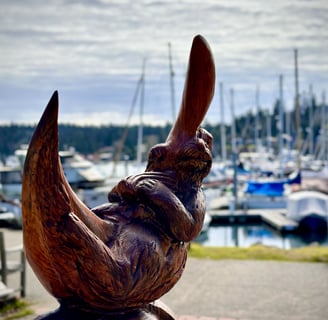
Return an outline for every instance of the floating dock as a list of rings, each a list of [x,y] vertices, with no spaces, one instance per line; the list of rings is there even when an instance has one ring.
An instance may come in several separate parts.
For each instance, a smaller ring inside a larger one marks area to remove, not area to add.
[[[212,218],[212,223],[231,224],[241,224],[260,223],[264,223],[283,233],[290,232],[294,232],[298,227],[298,223],[292,220],[288,219],[285,215],[285,209],[249,209],[247,210],[239,209],[232,211],[228,209],[217,209],[215,210],[209,210],[208,213]]]

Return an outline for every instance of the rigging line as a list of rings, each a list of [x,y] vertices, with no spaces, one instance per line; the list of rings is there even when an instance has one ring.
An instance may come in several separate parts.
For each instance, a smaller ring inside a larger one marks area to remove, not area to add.
[[[139,93],[141,87],[143,82],[144,75],[143,72],[140,78],[137,83],[137,84],[132,101],[130,109],[128,116],[126,125],[119,144],[118,149],[115,155],[114,160],[112,173],[112,177],[115,176],[116,169],[117,163],[118,162],[122,152],[127,136],[130,123],[135,107]]]
[[[175,95],[174,78],[175,74],[173,69],[172,58],[171,48],[171,44],[169,41],[168,45],[169,55],[169,60],[170,76],[170,80],[171,98],[172,112],[173,122],[174,122],[176,118],[175,103]]]

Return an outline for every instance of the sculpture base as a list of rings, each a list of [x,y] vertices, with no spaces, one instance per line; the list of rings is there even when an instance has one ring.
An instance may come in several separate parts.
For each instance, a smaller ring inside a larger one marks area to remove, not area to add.
[[[77,320],[75,319],[84,320],[176,320],[172,313],[166,305],[160,301],[156,301],[141,308],[113,313],[108,312],[104,313],[81,310],[81,308],[77,308],[67,307],[62,304],[60,306],[57,310],[44,315],[39,316],[34,320]]]

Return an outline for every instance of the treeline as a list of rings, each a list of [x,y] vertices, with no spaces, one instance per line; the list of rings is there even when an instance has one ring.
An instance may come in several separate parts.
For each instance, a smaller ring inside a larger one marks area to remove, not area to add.
[[[112,125],[106,126],[81,126],[61,124],[59,126],[59,148],[62,150],[73,147],[82,154],[92,154],[103,148],[110,146],[117,146],[122,139],[123,133],[126,130],[124,126],[116,126]],[[25,125],[12,124],[0,126],[0,154],[2,158],[12,154],[23,145],[29,143],[34,132],[35,126]],[[133,158],[135,154],[137,142],[138,130],[138,126],[131,126],[127,131],[123,152]],[[143,132],[144,136],[156,136],[159,141],[164,141],[170,129],[169,125],[161,127],[159,126],[143,126]]]
[[[279,124],[279,100],[277,100],[270,115],[266,110],[261,110],[256,114],[250,112],[235,119],[236,134],[239,150],[253,150],[256,136],[265,144],[269,133],[273,137],[277,137],[282,127],[282,133],[290,133],[290,140],[295,141],[296,132],[295,111],[283,112],[283,118],[282,125]],[[124,126],[111,125],[105,126],[80,126],[59,124],[60,150],[73,147],[82,154],[92,154],[105,147],[112,146],[114,152],[122,138],[124,131],[126,130]],[[28,144],[32,136],[35,126],[11,124],[0,126],[0,156],[3,158],[14,153],[14,151],[24,144]],[[309,132],[308,128],[312,127],[312,137],[314,144],[318,139],[326,106],[316,104],[315,98],[309,103],[301,107],[301,135],[305,140]],[[143,137],[153,137],[148,140],[152,143],[164,142],[171,128],[169,124],[162,126],[143,126]],[[127,154],[131,159],[135,159],[138,133],[138,126],[131,126],[128,130],[122,154]],[[221,129],[219,124],[216,125],[206,124],[203,126],[213,135],[214,141],[213,151],[214,155],[220,155],[221,151]],[[229,154],[231,142],[231,125],[225,125],[227,148]]]

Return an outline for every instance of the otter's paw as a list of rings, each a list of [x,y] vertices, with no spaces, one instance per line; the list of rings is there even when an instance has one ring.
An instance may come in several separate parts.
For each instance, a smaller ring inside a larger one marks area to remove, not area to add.
[[[145,180],[141,180],[137,185],[137,188],[138,192],[144,193],[145,192],[152,192],[157,189],[157,188],[160,183],[157,181],[153,179],[143,179]]]

